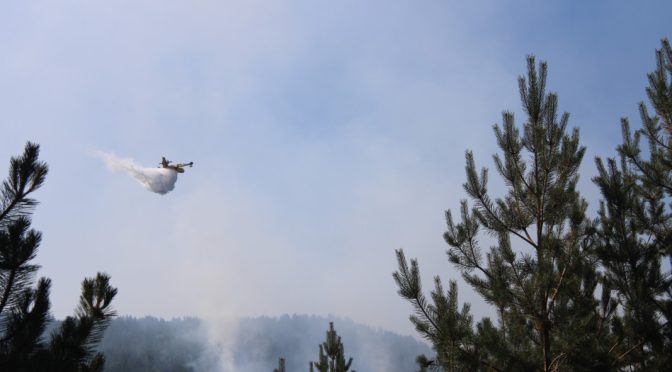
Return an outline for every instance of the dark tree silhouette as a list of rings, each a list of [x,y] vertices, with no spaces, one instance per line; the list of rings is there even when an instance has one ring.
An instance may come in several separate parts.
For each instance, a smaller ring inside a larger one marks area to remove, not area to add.
[[[334,329],[333,322],[330,322],[330,327],[326,334],[326,340],[319,347],[319,361],[315,362],[309,362],[310,372],[314,372],[314,368],[320,372],[348,372],[354,359],[350,358],[346,363],[344,348],[341,338]]]
[[[657,69],[648,75],[650,85],[646,90],[655,115],[651,116],[643,101],[638,105],[643,126],[632,135],[628,120],[622,119],[623,144],[618,147],[619,159],[610,158],[604,163],[601,158],[596,159],[599,175],[592,180],[600,187],[603,197],[599,212],[599,242],[597,252],[605,271],[604,286],[613,290],[621,310],[614,320],[613,329],[617,338],[612,347],[618,354],[617,367],[641,370],[662,370],[669,369],[672,353],[672,274],[669,269],[672,262],[672,217],[669,203],[672,191],[672,49],[667,39],[663,39],[661,49],[656,51]],[[648,156],[643,156],[640,142],[643,137],[648,142]],[[669,262],[666,271],[661,264],[664,261]]]
[[[574,370],[591,370],[607,368],[612,360],[608,322],[614,310],[614,304],[608,301],[602,308],[594,295],[600,280],[594,256],[594,225],[585,215],[587,204],[577,190],[578,170],[586,149],[580,145],[578,128],[568,131],[569,114],[558,115],[558,100],[555,94],[546,92],[547,65],[543,61],[538,68],[533,57],[527,57],[527,77],[519,77],[519,91],[526,118],[520,130],[514,123],[514,113],[504,112],[502,125],[494,125],[494,131],[501,154],[494,155],[495,167],[507,187],[504,197],[493,198],[488,189],[488,172],[485,168],[478,172],[472,152],[466,152],[466,181],[464,189],[474,205],[470,208],[466,200],[461,203],[461,222],[455,223],[450,211],[446,212],[447,230],[444,237],[449,246],[448,259],[460,270],[465,281],[497,310],[498,324],[485,317],[474,328],[467,304],[458,310],[457,285],[452,281],[446,293],[438,276],[429,302],[423,295],[417,261],[411,259],[410,268],[401,250],[397,251],[399,270],[393,274],[401,296],[412,303],[416,313],[411,319],[419,333],[432,342],[437,354],[433,363],[447,370],[536,370],[551,371],[567,368]],[[485,252],[479,244],[480,230],[496,238],[498,243]]]
[[[109,285],[109,276],[100,273],[94,278],[83,280],[79,305],[74,316],[66,318],[59,329],[55,330],[47,342],[42,339],[48,319],[50,306],[49,296],[51,280],[41,277],[33,288],[33,279],[40,266],[30,263],[35,258],[42,234],[30,228],[30,217],[38,201],[28,197],[42,185],[48,172],[47,164],[38,160],[39,145],[28,142],[22,156],[11,158],[8,178],[3,182],[0,196],[0,371],[103,371],[104,356],[94,351],[111,317],[115,315],[110,306],[117,290]]]
[[[286,372],[285,367],[285,359],[283,358],[279,358],[278,367],[279,368],[274,369],[274,371],[272,372]]]

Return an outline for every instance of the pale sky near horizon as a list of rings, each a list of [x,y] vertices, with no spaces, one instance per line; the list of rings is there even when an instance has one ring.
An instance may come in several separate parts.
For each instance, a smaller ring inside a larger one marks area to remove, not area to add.
[[[407,319],[413,308],[397,295],[391,274],[396,268],[394,250],[403,247],[408,257],[418,257],[427,293],[434,274],[446,281],[460,277],[446,257],[444,210],[457,208],[464,195],[464,150],[473,149],[478,165],[491,167],[495,144],[491,125],[501,122],[501,111],[510,110],[522,121],[516,78],[525,72],[525,55],[532,54],[549,63],[549,89],[558,93],[560,110],[570,112],[570,126],[578,126],[588,151],[582,169],[582,193],[595,207],[598,191],[591,183],[595,156],[612,156],[620,140],[620,117],[627,116],[638,127],[637,103],[645,99],[646,74],[655,68],[654,52],[663,37],[670,37],[669,18],[672,2],[595,1],[591,2],[489,1],[149,1],[42,1],[0,4],[0,171],[4,176],[10,156],[20,154],[27,139],[39,143],[50,170],[45,186],[34,195],[41,203],[34,214],[34,227],[45,235],[36,261],[43,266],[37,275],[52,278],[52,311],[59,319],[74,312],[82,279],[104,270],[120,290],[113,306],[123,315],[222,317],[291,314],[332,314],[406,334],[415,334]],[[179,177],[174,191],[164,196],[149,193],[124,173],[110,173],[94,152],[107,151],[155,167],[162,156],[177,161],[194,161],[194,167]],[[460,285],[461,300],[470,301],[476,318],[491,312],[465,285]]]

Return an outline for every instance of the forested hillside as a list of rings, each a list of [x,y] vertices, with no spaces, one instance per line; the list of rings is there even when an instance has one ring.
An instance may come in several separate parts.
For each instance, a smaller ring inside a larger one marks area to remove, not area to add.
[[[106,371],[113,372],[156,371],[167,372],[190,371],[272,371],[277,365],[279,356],[286,358],[286,371],[308,371],[308,362],[318,360],[319,345],[323,340],[331,320],[344,342],[346,356],[354,358],[353,368],[358,371],[375,371],[406,372],[416,370],[415,361],[418,354],[431,354],[428,346],[409,336],[402,336],[355,323],[351,320],[299,315],[278,317],[244,318],[225,327],[210,324],[197,318],[185,318],[166,320],[150,317],[140,318],[120,317],[112,321],[98,349],[106,355]]]

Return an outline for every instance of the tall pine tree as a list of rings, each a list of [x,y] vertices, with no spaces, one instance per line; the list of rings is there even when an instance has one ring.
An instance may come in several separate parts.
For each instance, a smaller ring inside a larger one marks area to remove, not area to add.
[[[0,192],[0,371],[102,371],[105,357],[94,349],[114,312],[109,305],[118,291],[109,285],[109,276],[100,273],[94,278],[83,280],[79,305],[74,316],[66,318],[61,327],[53,332],[50,339],[46,341],[42,338],[48,318],[50,305],[49,294],[51,281],[46,278],[39,279],[36,286],[32,287],[35,274],[39,267],[30,262],[35,258],[42,234],[30,228],[30,217],[37,202],[29,196],[42,186],[48,171],[47,164],[38,160],[39,146],[28,142],[22,156],[11,158],[8,179],[3,182]]]
[[[672,48],[665,38],[660,49],[656,51],[657,69],[648,75],[650,85],[646,90],[655,115],[651,115],[646,105],[642,102],[638,105],[643,126],[632,135],[627,118],[622,119],[623,144],[618,147],[619,159],[610,158],[605,162],[596,158],[599,174],[593,181],[600,187],[603,199],[599,213],[599,242],[597,252],[605,271],[604,286],[614,291],[619,305],[619,316],[614,318],[613,327],[616,339],[612,347],[618,354],[615,365],[621,368],[632,368],[640,370],[668,370],[672,359],[672,326],[670,322],[672,315],[672,222],[671,204],[672,190]],[[648,156],[644,155],[640,143],[644,138],[648,145]],[[667,263],[665,270],[662,261]]]
[[[569,114],[558,115],[557,95],[546,92],[547,65],[542,62],[537,70],[534,57],[527,57],[527,77],[519,77],[519,91],[526,119],[520,130],[514,123],[514,113],[504,111],[502,124],[493,127],[501,154],[494,155],[495,167],[507,187],[503,197],[493,198],[488,189],[488,169],[477,170],[473,154],[467,150],[465,191],[474,205],[470,208],[466,200],[461,203],[459,224],[454,222],[451,211],[446,212],[447,230],[444,237],[449,246],[448,258],[462,273],[464,279],[496,310],[498,324],[485,317],[473,329],[468,305],[458,312],[456,284],[452,283],[445,294],[438,277],[429,303],[422,294],[417,261],[411,260],[410,269],[402,251],[397,252],[399,268],[394,274],[400,295],[413,303],[416,314],[410,318],[418,331],[432,343],[437,353],[435,362],[445,370],[589,370],[609,368],[613,358],[609,348],[609,321],[615,306],[608,298],[602,307],[594,296],[599,280],[594,254],[594,226],[585,216],[587,204],[577,191],[578,171],[586,149],[579,144],[578,128],[568,131]],[[480,246],[479,235],[481,231],[497,238],[496,244],[486,251]]]

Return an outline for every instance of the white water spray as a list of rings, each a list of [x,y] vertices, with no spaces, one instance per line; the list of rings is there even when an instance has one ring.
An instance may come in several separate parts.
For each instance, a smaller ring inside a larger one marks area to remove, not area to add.
[[[175,170],[166,168],[152,168],[144,167],[138,164],[132,158],[121,158],[112,153],[102,152],[98,151],[96,155],[104,160],[109,170],[114,171],[125,171],[148,190],[159,194],[163,195],[173,190],[176,182],[178,174]]]

